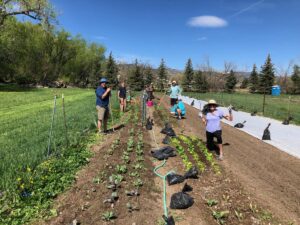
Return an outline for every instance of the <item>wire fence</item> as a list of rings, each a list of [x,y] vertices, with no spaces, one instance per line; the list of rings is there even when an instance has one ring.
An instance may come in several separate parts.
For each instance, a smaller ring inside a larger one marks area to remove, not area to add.
[[[75,146],[79,145],[81,138],[90,130],[96,128],[97,122],[97,115],[95,105],[95,95],[94,90],[82,90],[78,89],[70,90],[66,90],[64,95],[56,93],[54,99],[50,89],[34,93],[11,93],[16,98],[16,102],[11,103],[5,99],[0,103],[1,107],[0,112],[0,158],[1,162],[0,167],[0,191],[5,190],[11,187],[18,176],[18,171],[22,171],[28,169],[33,168],[52,155],[59,155],[62,149],[71,146]],[[112,104],[112,111],[118,111],[118,106],[117,97],[113,93]],[[26,99],[22,105],[22,99],[27,96],[32,100]],[[3,92],[0,92],[0,97],[5,97]],[[40,95],[49,95],[41,99]],[[118,113],[114,116],[118,119]],[[6,93],[8,98],[10,93]]]

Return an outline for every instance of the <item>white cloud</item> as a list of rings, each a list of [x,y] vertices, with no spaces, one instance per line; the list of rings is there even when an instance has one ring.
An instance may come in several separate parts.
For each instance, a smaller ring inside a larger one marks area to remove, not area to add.
[[[225,20],[219,17],[207,15],[203,16],[194,17],[190,18],[187,24],[190,26],[195,27],[215,27],[213,28],[220,27],[224,27],[228,25],[228,22]]]
[[[197,38],[197,41],[203,41],[207,40],[207,37],[203,36],[204,37]]]

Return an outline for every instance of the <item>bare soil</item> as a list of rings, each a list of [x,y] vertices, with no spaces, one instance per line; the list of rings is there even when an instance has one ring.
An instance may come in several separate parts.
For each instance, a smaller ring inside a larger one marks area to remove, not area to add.
[[[225,124],[223,124],[223,130],[224,150],[225,157],[224,161],[219,162],[223,169],[223,175],[232,180],[236,180],[237,190],[242,190],[247,194],[251,201],[255,202],[264,211],[261,216],[264,217],[267,211],[271,212],[285,224],[300,224],[300,160],[258,139]],[[205,128],[198,116],[198,110],[190,106],[186,105],[187,109],[187,114],[186,119],[177,122],[178,130],[187,135],[196,135],[205,141]],[[168,99],[164,99],[163,104],[167,109],[168,105]],[[233,192],[236,191],[232,188],[228,189]]]
[[[233,225],[270,224],[289,224],[288,222],[300,223],[299,203],[300,199],[300,164],[299,160],[288,155],[267,144],[233,128],[223,125],[223,138],[229,145],[224,146],[225,160],[218,162],[221,168],[221,175],[214,174],[210,169],[205,170],[197,179],[190,179],[186,181],[194,189],[189,194],[193,197],[195,202],[193,206],[184,210],[169,210],[169,214],[175,218],[176,225],[213,225],[218,223],[212,216],[213,211],[229,211],[229,216],[225,220],[225,224]],[[163,188],[163,181],[153,173],[153,168],[162,162],[151,158],[150,151],[163,146],[162,141],[164,137],[160,132],[167,119],[172,124],[176,132],[186,135],[194,135],[204,139],[205,135],[204,128],[199,119],[197,110],[187,105],[187,119],[179,121],[170,117],[167,110],[168,106],[168,99],[163,99],[162,103],[163,109],[159,111],[149,107],[148,116],[154,118],[153,130],[147,131],[143,128],[144,144],[144,164],[146,168],[141,177],[144,183],[140,190],[139,198],[126,197],[125,190],[133,189],[131,176],[125,175],[126,179],[118,190],[119,198],[114,205],[103,203],[103,200],[110,196],[111,191],[106,188],[108,178],[115,170],[115,166],[122,163],[121,156],[127,145],[130,130],[133,126],[136,131],[142,129],[141,125],[128,124],[118,132],[105,136],[103,140],[91,148],[94,154],[88,165],[78,172],[75,184],[67,191],[56,199],[55,206],[58,212],[58,216],[47,221],[40,221],[36,224],[71,224],[75,219],[82,224],[109,224],[126,225],[163,224],[161,217],[164,213],[162,200]],[[169,158],[166,164],[159,172],[165,174],[172,169],[179,174],[184,174],[184,167],[181,158],[177,157]],[[175,185],[167,186],[167,202],[169,207],[172,194],[182,190],[184,183]],[[107,211],[114,211],[119,218],[106,222],[101,219],[102,214]],[[120,145],[114,151],[112,155],[108,156],[107,152],[114,140],[120,136]],[[129,202],[139,207],[138,211],[128,212],[126,205]],[[209,207],[206,202],[212,199],[218,200],[217,206]],[[98,184],[93,182],[93,178],[103,176],[103,181]],[[130,165],[127,174],[133,171]],[[133,154],[130,159],[136,160]],[[272,218],[268,212],[272,212]]]

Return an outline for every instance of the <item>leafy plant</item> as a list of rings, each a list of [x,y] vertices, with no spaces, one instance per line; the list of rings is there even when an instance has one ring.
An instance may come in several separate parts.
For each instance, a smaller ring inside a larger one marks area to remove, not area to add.
[[[116,172],[121,174],[125,174],[127,171],[127,166],[125,165],[117,165],[116,168]]]
[[[218,204],[218,201],[214,199],[208,199],[207,201],[207,205],[210,207],[214,206]]]
[[[225,210],[227,211],[213,211],[212,216],[213,214],[213,216],[220,224],[224,224],[225,223],[225,219],[229,216],[229,211]]]
[[[102,216],[102,220],[106,221],[110,221],[117,218],[117,217],[113,211],[107,211],[103,213]]]
[[[134,186],[139,187],[143,186],[143,181],[139,178],[134,181]]]

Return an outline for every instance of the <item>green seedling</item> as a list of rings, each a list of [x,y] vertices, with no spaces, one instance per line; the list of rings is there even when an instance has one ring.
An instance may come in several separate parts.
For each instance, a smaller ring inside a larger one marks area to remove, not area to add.
[[[263,211],[260,216],[262,220],[267,221],[271,220],[272,218],[272,214],[271,213],[267,211]]]
[[[249,207],[253,214],[254,213],[258,213],[257,205],[252,205],[252,202],[251,204],[250,202]]]
[[[229,216],[229,211],[225,210],[227,211],[213,211],[212,216],[213,214],[213,216],[220,224],[224,224],[225,223],[225,219]]]
[[[211,199],[207,200],[207,205],[210,207],[214,206],[218,204],[218,201],[214,199]]]
[[[135,172],[131,172],[129,175],[129,176],[134,177],[139,177],[140,176],[138,172],[137,171]]]
[[[134,182],[134,186],[139,187],[143,186],[143,181],[142,180],[138,178],[138,180],[137,178]]]
[[[110,211],[108,211],[102,214],[102,220],[106,221],[110,221],[117,218],[117,217],[114,212]]]
[[[140,170],[144,168],[144,165],[140,163],[135,163],[137,164],[133,165],[133,168],[137,170]]]
[[[116,172],[120,174],[125,174],[127,171],[127,166],[125,165],[117,165],[116,168]]]
[[[139,162],[143,162],[144,161],[144,157],[142,156],[137,156],[136,161]]]
[[[235,215],[238,219],[240,222],[243,218],[243,214],[235,210]]]

